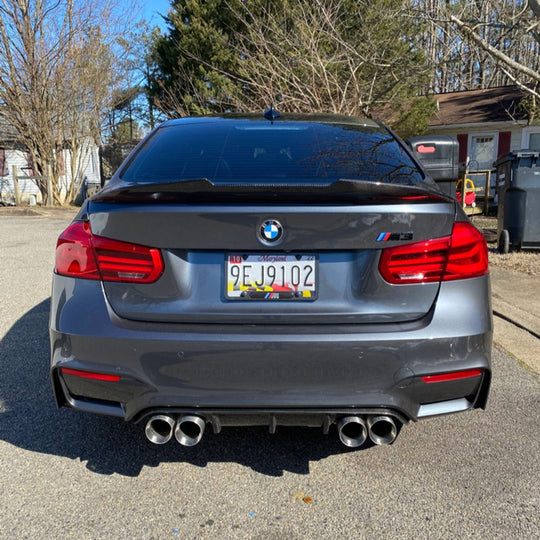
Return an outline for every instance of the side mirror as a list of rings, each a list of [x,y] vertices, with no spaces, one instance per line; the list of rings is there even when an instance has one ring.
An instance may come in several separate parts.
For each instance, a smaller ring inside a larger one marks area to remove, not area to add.
[[[455,196],[455,190],[456,182],[459,176],[459,146],[458,142],[455,138],[448,136],[427,135],[409,138],[405,141],[411,149],[414,156],[422,165],[427,174],[436,182],[441,190],[448,195]]]

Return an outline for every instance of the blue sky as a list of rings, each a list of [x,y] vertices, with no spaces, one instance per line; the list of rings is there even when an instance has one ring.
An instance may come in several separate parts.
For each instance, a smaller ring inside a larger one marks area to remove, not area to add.
[[[141,0],[140,4],[142,8],[141,13],[141,18],[145,18],[149,23],[150,21],[151,26],[158,25],[164,30],[165,26],[160,16],[161,15],[166,15],[170,8],[171,4],[170,0]]]

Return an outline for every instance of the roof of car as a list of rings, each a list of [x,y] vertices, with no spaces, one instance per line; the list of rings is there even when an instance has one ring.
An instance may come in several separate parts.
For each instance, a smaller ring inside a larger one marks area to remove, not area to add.
[[[264,123],[277,123],[296,122],[326,124],[339,125],[352,125],[378,128],[382,127],[376,122],[367,118],[327,114],[309,114],[287,113],[281,113],[280,117],[272,121],[267,119],[260,113],[229,113],[212,116],[201,116],[187,117],[170,120],[165,122],[162,126],[167,126],[191,124],[210,123],[253,121]]]

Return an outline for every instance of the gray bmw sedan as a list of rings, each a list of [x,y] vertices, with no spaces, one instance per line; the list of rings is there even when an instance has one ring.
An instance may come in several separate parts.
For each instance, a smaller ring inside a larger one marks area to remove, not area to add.
[[[198,444],[207,428],[217,433],[225,426],[267,425],[272,433],[281,425],[315,426],[336,433],[347,447],[393,443],[402,425],[427,417],[485,407],[489,391],[492,326],[487,250],[483,235],[473,227],[455,199],[441,191],[406,145],[386,128],[368,119],[330,116],[279,115],[272,109],[270,114],[179,119],[163,123],[139,144],[105,188],[88,200],[57,242],[50,320],[52,382],[57,405],[141,423],[149,440],[160,445],[174,438],[186,447]]]

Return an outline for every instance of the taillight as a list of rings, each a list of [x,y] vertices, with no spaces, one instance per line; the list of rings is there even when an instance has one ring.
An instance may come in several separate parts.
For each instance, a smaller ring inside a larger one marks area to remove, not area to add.
[[[159,249],[109,239],[93,235],[92,241],[97,257],[97,263],[103,281],[113,281],[147,283],[151,283],[157,280],[163,271],[163,263]]]
[[[451,236],[383,249],[379,264],[379,271],[386,281],[393,284],[406,284],[435,282],[469,278],[481,276],[488,273],[488,258],[487,245],[484,237],[474,226],[467,222],[454,224]]]
[[[96,256],[92,247],[92,235],[89,223],[77,221],[71,224],[60,236],[57,243],[55,261],[55,271],[62,275],[92,279],[101,279],[97,266]]]
[[[151,283],[157,280],[163,271],[163,262],[160,251],[154,248],[106,238],[93,235],[89,222],[78,221],[73,223],[63,232],[58,241],[56,251],[56,262],[55,269],[58,274],[75,277],[108,281],[143,283]]]
[[[466,222],[454,223],[452,235],[452,240],[446,272],[444,277],[444,281],[474,277],[485,275],[489,272],[488,263],[488,251],[486,241],[482,233],[469,223]]]

